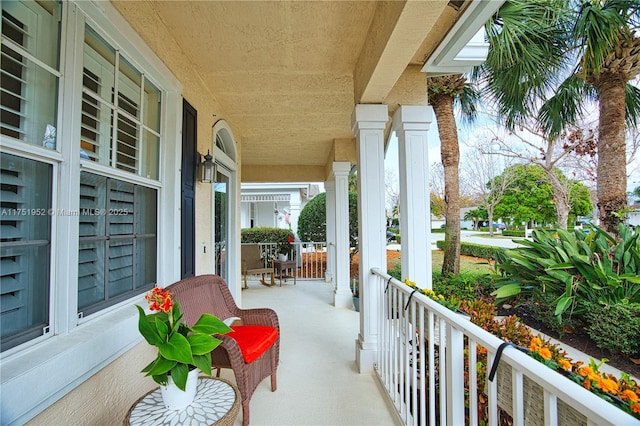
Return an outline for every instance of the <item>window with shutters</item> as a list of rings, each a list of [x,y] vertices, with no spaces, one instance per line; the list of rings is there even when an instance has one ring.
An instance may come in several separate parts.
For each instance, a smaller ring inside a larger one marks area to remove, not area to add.
[[[2,2],[2,39],[0,59],[2,96],[0,96],[0,135],[27,143],[42,146],[51,149],[56,149],[56,122],[58,85],[60,74],[58,69],[59,55],[59,29],[61,9],[58,3],[49,1],[23,3],[16,1]]]
[[[85,315],[96,311],[153,287],[156,281],[156,245],[157,220],[156,215],[157,195],[156,190],[120,180],[82,171],[80,177],[80,206],[79,235],[78,309]]]
[[[29,158],[30,145],[36,145],[56,151],[57,97],[59,78],[59,56],[61,8],[59,3],[45,0],[40,2],[2,2],[2,14],[0,58],[0,138],[24,147],[25,153],[0,153],[0,347],[4,351],[49,332],[50,318],[51,220],[53,173],[53,164]]]
[[[159,156],[161,95],[159,89],[151,82],[117,50],[111,46],[93,30],[88,25],[85,32],[80,153],[82,159],[96,162],[155,180],[159,178]]]
[[[153,287],[156,281],[156,251],[157,189],[83,170],[80,174],[78,289],[78,311],[83,317]],[[93,162],[106,165],[120,170],[155,180],[159,178],[160,121],[161,91],[121,53],[87,25],[85,29],[83,60],[80,155],[89,170]]]
[[[49,289],[51,217],[50,213],[51,203],[52,165],[4,153],[0,153],[0,326],[1,344],[3,351],[45,333],[49,324]]]

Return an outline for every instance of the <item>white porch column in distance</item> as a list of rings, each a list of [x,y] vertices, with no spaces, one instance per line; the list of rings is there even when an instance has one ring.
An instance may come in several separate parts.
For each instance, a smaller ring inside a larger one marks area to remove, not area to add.
[[[349,212],[348,179],[351,168],[351,162],[333,162],[332,169],[335,181],[335,275],[334,306],[338,307],[349,308],[353,307],[352,294],[350,288],[350,270],[349,259],[350,261]]]
[[[356,139],[358,170],[359,262],[360,313],[360,330],[356,344],[356,363],[360,373],[371,372],[377,359],[378,329],[380,295],[382,290],[369,271],[375,266],[386,272],[386,241],[384,179],[384,131],[388,118],[388,105],[358,104],[355,108],[352,118],[352,126]]]
[[[429,167],[427,134],[433,118],[433,110],[431,106],[400,106],[393,115],[393,127],[398,138],[400,201],[400,215],[402,276],[408,278],[422,288],[432,288],[432,259],[430,227]]]
[[[335,223],[336,217],[335,208],[336,204],[335,181],[331,180],[332,181],[325,181],[324,184],[326,196],[326,222],[327,266],[325,273],[325,281],[333,283],[334,289],[336,284],[334,279],[335,275],[336,253],[335,247],[336,241],[336,228]]]

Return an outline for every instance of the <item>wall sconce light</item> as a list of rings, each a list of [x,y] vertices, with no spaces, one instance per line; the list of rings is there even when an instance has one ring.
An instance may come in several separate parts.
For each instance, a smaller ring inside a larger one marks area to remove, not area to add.
[[[216,166],[214,162],[213,163],[213,158],[210,154],[208,150],[206,155],[202,156],[199,152],[198,155],[199,160],[198,167],[198,175],[200,182],[207,183],[213,183],[215,180],[216,170]],[[204,158],[204,161],[201,159]]]

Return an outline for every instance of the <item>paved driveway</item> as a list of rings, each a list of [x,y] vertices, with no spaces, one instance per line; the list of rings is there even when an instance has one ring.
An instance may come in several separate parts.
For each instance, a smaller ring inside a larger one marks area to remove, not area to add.
[[[488,232],[471,231],[463,230],[461,232],[461,240],[464,242],[493,246],[511,248],[521,246],[514,241],[522,240],[524,238],[504,237],[498,232],[495,232],[493,237],[490,237]],[[440,240],[444,240],[444,233],[430,233],[432,249],[437,249],[436,245],[436,241]],[[387,246],[387,249],[400,251],[401,247],[400,244],[392,243]]]

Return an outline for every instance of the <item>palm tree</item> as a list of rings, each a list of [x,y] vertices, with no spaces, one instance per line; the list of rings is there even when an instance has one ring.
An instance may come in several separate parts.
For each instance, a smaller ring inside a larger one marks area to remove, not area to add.
[[[512,129],[528,120],[534,119],[549,139],[556,139],[568,125],[576,122],[588,101],[598,102],[599,114],[597,189],[601,225],[615,236],[623,216],[619,214],[626,206],[626,169],[625,124],[635,126],[640,112],[640,89],[628,84],[640,71],[640,40],[636,32],[640,20],[638,0],[584,0],[580,2],[560,0],[544,1],[508,1],[487,25],[492,51],[504,54],[490,56],[483,68],[488,90],[496,101],[507,126]],[[533,6],[543,6],[551,19],[537,28],[536,42],[545,56],[531,54],[529,40],[512,31],[511,24],[524,21],[519,13]],[[537,70],[542,72],[531,73],[526,70]]]
[[[487,67],[489,72],[508,67],[512,74],[511,88],[505,84],[501,87],[504,104],[509,106],[517,104],[509,96],[514,92],[516,98],[522,95],[516,90],[506,90],[520,87],[523,80],[530,82],[525,86],[535,93],[541,92],[555,69],[559,69],[558,60],[559,54],[552,44],[540,43],[547,30],[556,19],[555,11],[560,0],[540,0],[536,2],[522,1],[507,1],[486,25],[487,39],[495,41],[491,44],[487,61],[491,64],[500,64],[501,68],[495,66]],[[479,94],[467,80],[466,76],[456,75],[432,77],[428,78],[429,103],[433,106],[436,116],[441,144],[441,160],[444,168],[446,220],[444,258],[441,273],[445,276],[459,273],[460,232],[459,201],[459,145],[453,105],[458,101],[464,118],[473,122]],[[513,113],[514,108],[505,108],[499,112],[506,116]],[[515,116],[530,116],[525,111]],[[549,63],[545,66],[539,67],[545,61]],[[525,56],[531,59],[522,61]],[[507,117],[510,122],[515,121]]]
[[[467,82],[466,77],[460,74],[434,77],[428,78],[428,94],[430,103],[433,107],[436,117],[441,145],[441,159],[444,173],[445,201],[445,222],[446,220],[444,255],[442,270],[442,276],[459,275],[460,261],[460,201],[459,178],[459,161],[460,157],[457,128],[454,113],[454,102],[460,103],[465,118],[472,120],[475,113],[475,104],[479,95]]]

